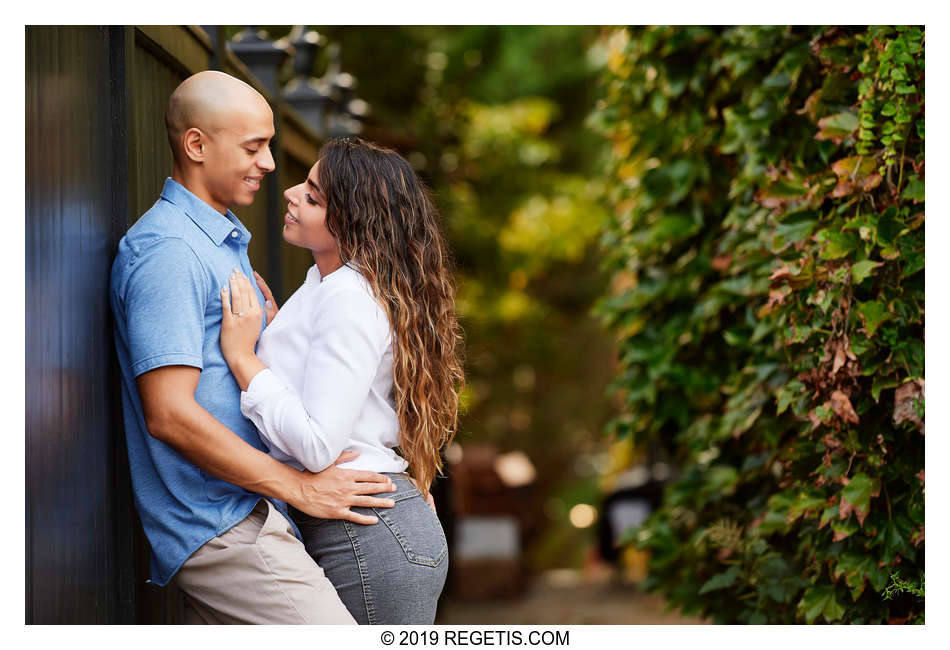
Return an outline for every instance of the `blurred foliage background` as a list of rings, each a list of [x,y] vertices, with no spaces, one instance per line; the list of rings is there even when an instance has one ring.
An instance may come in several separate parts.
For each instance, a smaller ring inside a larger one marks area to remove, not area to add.
[[[597,476],[605,464],[606,442],[600,434],[612,411],[604,392],[613,372],[612,342],[590,310],[607,281],[596,246],[604,220],[602,166],[603,138],[583,125],[598,95],[604,50],[600,28],[581,26],[546,27],[530,26],[389,27],[311,26],[340,48],[340,66],[358,80],[357,94],[372,106],[365,137],[374,136],[401,151],[427,182],[442,213],[458,271],[458,308],[466,339],[468,388],[462,397],[465,411],[457,442],[494,444],[501,452],[522,450],[538,470],[529,512],[527,559],[533,569],[579,565],[594,538],[594,527],[578,528],[569,524],[569,510],[578,503],[597,503]],[[262,26],[274,40],[287,35],[291,26]],[[321,77],[328,64],[326,47],[319,56],[313,74]],[[241,28],[228,27],[229,38]]]
[[[662,507],[624,536],[646,588],[662,593],[673,607],[723,623],[923,622],[924,556],[923,496],[924,32],[914,27],[743,26],[731,27],[315,27],[341,48],[341,67],[359,80],[358,94],[373,107],[366,131],[405,155],[434,191],[458,265],[458,305],[467,341],[468,379],[460,441],[525,452],[537,467],[526,558],[533,569],[583,566],[595,544],[594,517],[571,521],[572,507],[600,502],[632,468],[648,477],[660,460],[666,484]],[[274,39],[287,34],[290,27],[271,26]]]

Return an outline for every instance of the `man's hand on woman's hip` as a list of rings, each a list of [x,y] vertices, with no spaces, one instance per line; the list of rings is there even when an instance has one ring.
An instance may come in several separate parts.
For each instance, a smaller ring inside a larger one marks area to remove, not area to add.
[[[290,504],[299,510],[314,517],[325,519],[340,519],[362,524],[376,524],[378,517],[359,514],[350,510],[351,507],[381,508],[390,508],[394,506],[393,499],[373,497],[369,495],[395,491],[395,486],[388,477],[374,472],[339,468],[338,464],[350,461],[359,455],[355,452],[343,452],[330,467],[318,473],[302,471],[301,492],[300,497]]]

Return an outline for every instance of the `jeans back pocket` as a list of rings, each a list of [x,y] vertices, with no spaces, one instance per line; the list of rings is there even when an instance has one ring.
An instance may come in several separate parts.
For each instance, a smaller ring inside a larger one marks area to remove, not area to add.
[[[437,566],[447,557],[447,542],[439,520],[429,505],[415,488],[410,491],[399,490],[393,497],[396,502],[392,509],[373,509],[382,524],[387,526],[403,550],[408,560],[413,563],[433,567]]]

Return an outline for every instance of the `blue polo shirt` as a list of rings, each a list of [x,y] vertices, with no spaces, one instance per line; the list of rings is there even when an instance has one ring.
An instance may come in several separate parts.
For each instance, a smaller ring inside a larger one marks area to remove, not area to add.
[[[251,234],[229,210],[224,216],[169,177],[165,183],[160,199],[131,227],[120,241],[111,276],[110,299],[115,320],[115,340],[121,374],[124,421],[135,503],[151,548],[151,580],[164,586],[195,550],[245,518],[259,501],[261,496],[207,474],[147,431],[135,377],[156,368],[171,365],[193,366],[201,371],[194,399],[245,442],[266,453],[255,426],[240,413],[240,390],[221,353],[219,341],[222,306],[220,292],[233,268],[240,268],[246,276],[253,277],[247,253]],[[271,500],[285,516],[285,503]],[[260,303],[264,301],[254,282]]]

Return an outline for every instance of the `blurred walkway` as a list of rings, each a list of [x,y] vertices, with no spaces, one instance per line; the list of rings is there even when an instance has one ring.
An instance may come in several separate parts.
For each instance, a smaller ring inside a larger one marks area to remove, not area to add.
[[[585,577],[579,571],[559,570],[546,573],[536,578],[523,597],[474,602],[450,599],[444,602],[437,624],[540,624],[563,625],[589,624],[606,625],[684,625],[705,624],[703,619],[681,616],[674,612],[664,614],[664,601],[658,596],[639,593],[634,585],[619,583],[610,574],[595,578]]]

